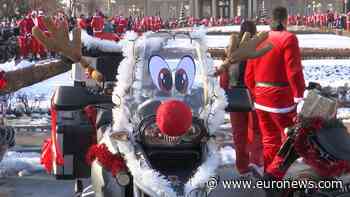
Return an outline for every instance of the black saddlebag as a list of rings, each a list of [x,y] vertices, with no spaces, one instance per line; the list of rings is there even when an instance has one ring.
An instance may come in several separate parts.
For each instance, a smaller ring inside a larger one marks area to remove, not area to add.
[[[67,180],[81,178],[90,178],[90,166],[86,164],[85,156],[87,153],[89,148],[93,143],[94,136],[96,133],[94,127],[85,116],[84,111],[82,110],[77,110],[75,111],[56,111],[57,116],[56,137],[57,146],[60,150],[63,156],[64,162],[64,166],[58,165],[53,165],[53,172],[57,179],[63,179]]]
[[[57,179],[63,179],[68,180],[80,178],[89,178],[91,174],[90,167],[86,162],[86,155],[89,149],[96,141],[96,117],[97,113],[96,109],[96,105],[103,103],[111,103],[111,97],[99,95],[90,94],[86,89],[78,87],[59,87],[55,92],[52,102],[52,106],[51,110],[52,114],[52,127],[51,132],[53,159],[53,173]],[[62,153],[64,164],[59,166],[56,158],[59,158],[57,152]]]

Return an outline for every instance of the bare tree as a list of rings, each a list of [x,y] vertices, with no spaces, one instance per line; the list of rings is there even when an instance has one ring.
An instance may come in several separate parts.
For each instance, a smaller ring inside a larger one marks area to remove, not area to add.
[[[30,102],[29,104],[30,99],[28,94],[24,93],[18,93],[16,97],[16,113],[19,114],[30,114],[32,111],[32,106]]]
[[[31,9],[41,9],[45,11],[50,14],[55,13],[57,10],[62,8],[63,6],[62,0],[27,0]]]
[[[76,16],[77,11],[77,7],[80,5],[81,1],[82,0],[69,0],[68,11],[69,16]]]
[[[89,16],[90,15],[94,15],[93,14],[98,7],[98,3],[97,0],[87,0],[87,2],[85,4],[88,11]]]

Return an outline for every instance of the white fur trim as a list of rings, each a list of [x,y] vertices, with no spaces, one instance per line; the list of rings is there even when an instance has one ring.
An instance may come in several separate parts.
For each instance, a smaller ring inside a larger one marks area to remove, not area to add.
[[[209,179],[217,174],[217,170],[221,163],[221,160],[216,143],[212,140],[207,143],[208,152],[208,156],[205,161],[202,165],[198,167],[197,171],[192,178],[190,178],[188,182],[185,185],[185,192],[186,196],[193,190],[197,188],[202,188],[206,187],[206,185]]]
[[[209,133],[212,134],[213,134],[219,130],[220,124],[221,126],[224,122],[224,118],[226,113],[225,109],[228,104],[228,103],[223,90],[218,86],[216,86],[215,90],[216,88],[215,94],[216,98],[209,113],[208,120]]]
[[[296,103],[298,103],[302,101],[304,99],[302,98],[296,98],[295,96],[294,101]]]
[[[118,68],[118,73],[117,77],[117,82],[116,86],[113,91],[112,96],[112,101],[118,106],[113,109],[113,118],[114,122],[113,127],[113,131],[117,132],[120,131],[128,131],[130,134],[132,131],[132,125],[130,121],[130,117],[131,115],[127,105],[128,104],[126,100],[127,94],[131,87],[132,86],[134,77],[133,78],[134,69],[136,62],[135,51],[135,41],[123,40],[123,52],[124,58],[120,64]],[[130,34],[132,37],[133,35],[131,32]]]
[[[137,159],[136,155],[135,150],[131,142],[118,142],[118,149],[124,156],[126,164],[134,179],[136,179],[140,182],[146,187],[155,192],[158,196],[171,197],[177,197],[176,192],[172,189],[170,181],[163,175],[157,171],[149,167],[146,163],[141,160]]]
[[[84,46],[88,48],[86,49],[98,49],[104,52],[122,52],[122,46],[121,42],[117,42],[108,40],[103,40],[99,38],[88,35],[86,31],[82,30],[81,33],[81,39]]]
[[[262,105],[255,103],[254,106],[255,104],[255,108],[260,110],[274,113],[288,113],[295,109],[296,105],[293,105],[289,107],[283,108],[273,108]]]

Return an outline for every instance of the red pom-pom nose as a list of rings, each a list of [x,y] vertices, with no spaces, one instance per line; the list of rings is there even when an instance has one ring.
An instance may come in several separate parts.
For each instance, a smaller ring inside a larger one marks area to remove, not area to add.
[[[186,133],[188,131],[192,124],[192,112],[190,107],[188,106],[183,102],[175,100],[171,100],[163,102],[159,107],[158,106],[156,117],[156,123],[162,134],[173,137],[177,137],[182,135]]]

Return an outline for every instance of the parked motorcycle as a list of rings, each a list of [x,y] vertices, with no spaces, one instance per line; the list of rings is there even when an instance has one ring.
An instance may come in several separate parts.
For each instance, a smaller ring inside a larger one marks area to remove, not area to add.
[[[279,167],[282,169],[289,169],[294,162],[300,158],[311,167],[306,170],[299,172],[293,176],[293,180],[308,180],[317,182],[326,180],[333,181],[339,181],[340,185],[327,188],[311,187],[313,188],[301,188],[294,190],[287,191],[285,196],[319,197],[323,196],[328,197],[337,197],[350,196],[349,190],[350,182],[349,174],[350,172],[350,134],[348,129],[342,121],[336,119],[337,107],[337,98],[330,95],[323,91],[320,85],[312,83],[308,91],[308,94],[294,126],[285,130],[288,137],[286,141],[282,146],[278,154],[279,157],[283,158],[283,164]]]

